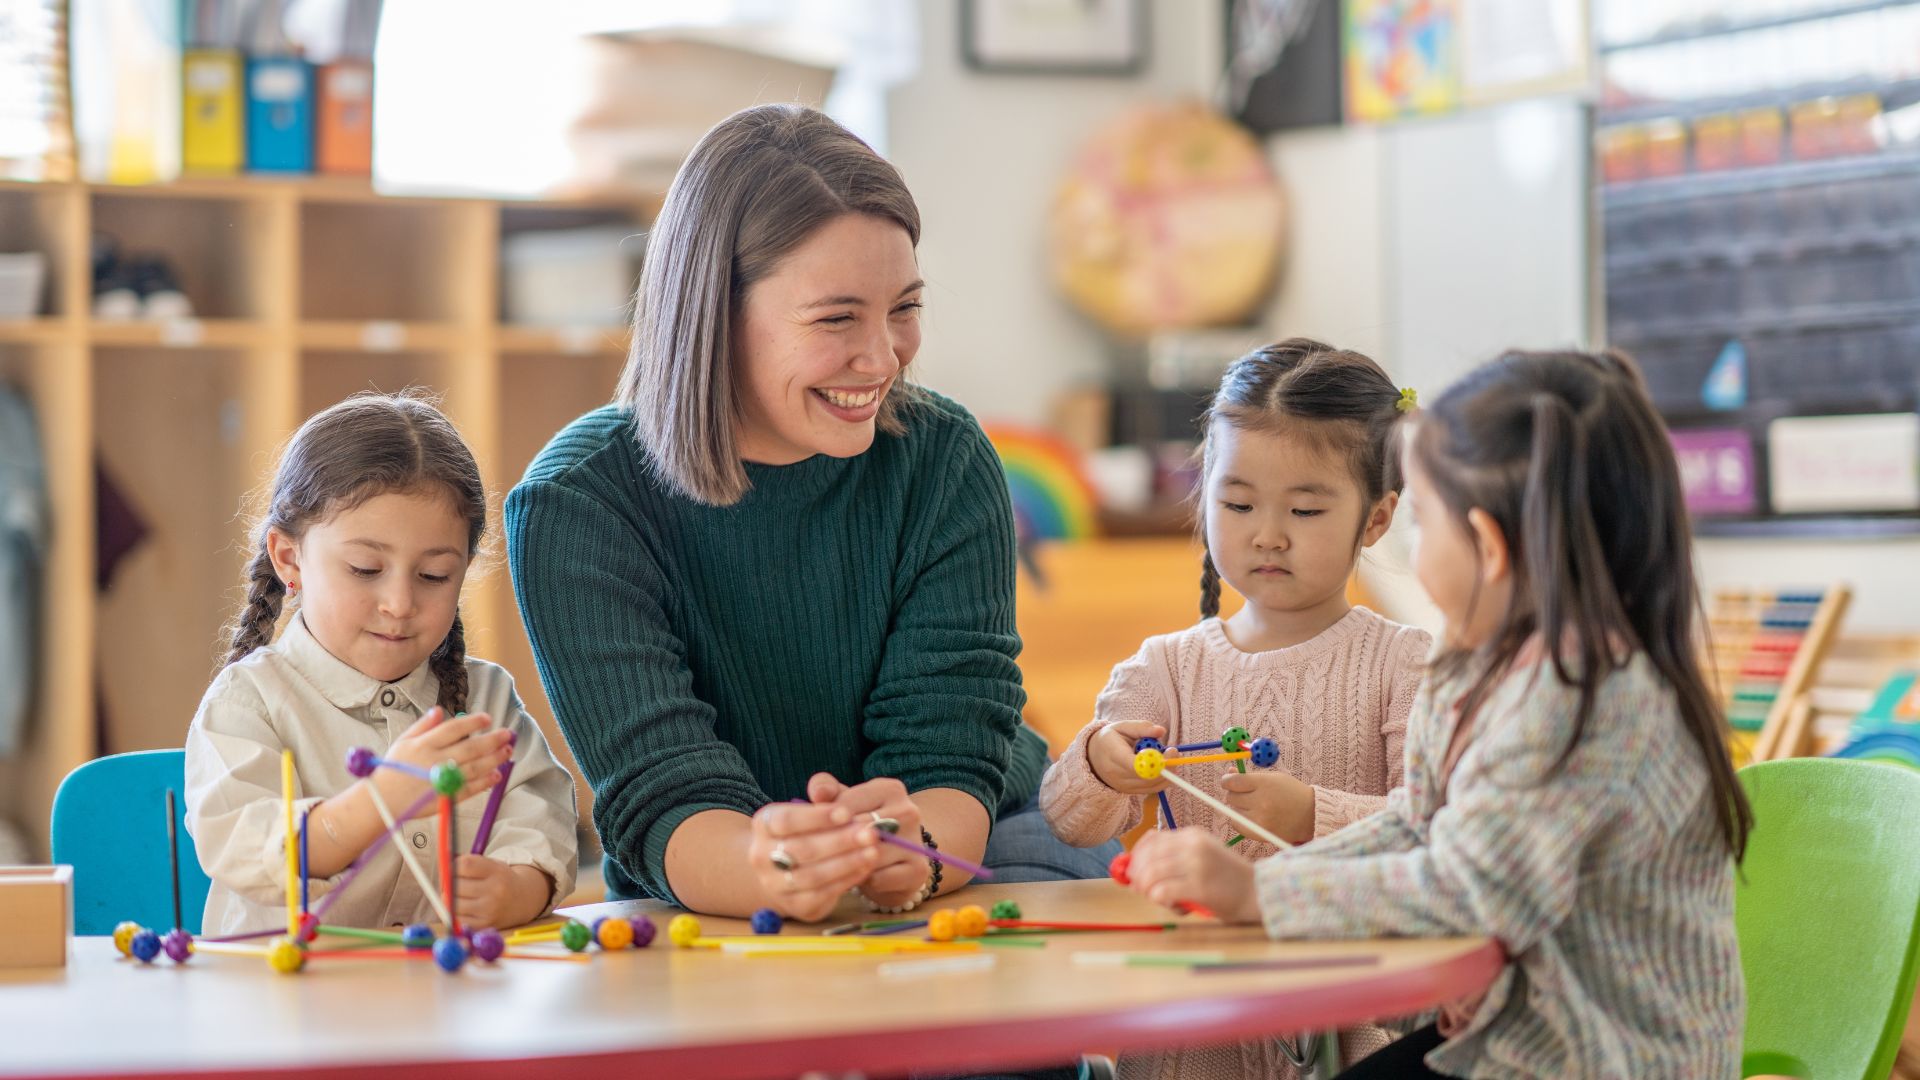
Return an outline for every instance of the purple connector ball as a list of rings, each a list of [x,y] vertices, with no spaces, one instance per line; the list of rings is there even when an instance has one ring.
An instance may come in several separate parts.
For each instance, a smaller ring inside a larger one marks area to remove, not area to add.
[[[161,937],[152,930],[143,928],[132,936],[129,947],[132,955],[142,963],[151,963],[162,950]]]
[[[347,752],[345,762],[347,770],[357,778],[366,778],[374,773],[376,754],[368,747],[354,747]]]
[[[640,915],[629,920],[633,933],[632,948],[647,948],[656,937],[657,929],[655,924],[648,916]]]
[[[433,948],[434,959],[438,966],[449,973],[456,972],[462,967],[467,957],[467,950],[460,940],[451,934],[435,942]]]
[[[191,935],[182,929],[176,927],[161,939],[161,946],[166,955],[176,964],[186,962],[193,952]]]
[[[776,935],[780,933],[783,925],[783,921],[779,913],[770,908],[762,908],[753,912],[750,921],[751,928],[754,933],[760,935]]]
[[[431,928],[423,924],[411,924],[404,928],[402,934],[402,944],[406,949],[423,950],[434,946],[434,936]]]
[[[1263,768],[1270,768],[1278,763],[1281,754],[1274,739],[1264,737],[1253,740],[1246,746],[1251,755],[1250,760],[1253,765]]]
[[[489,963],[497,961],[504,952],[505,946],[504,936],[497,930],[489,928],[475,931],[471,936],[472,955],[479,960]]]

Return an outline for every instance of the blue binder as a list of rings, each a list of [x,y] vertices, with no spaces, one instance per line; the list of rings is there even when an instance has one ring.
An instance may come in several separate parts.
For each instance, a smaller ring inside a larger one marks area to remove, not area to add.
[[[297,57],[250,57],[247,68],[247,167],[255,172],[311,173],[313,169],[314,139],[314,79],[312,65]]]

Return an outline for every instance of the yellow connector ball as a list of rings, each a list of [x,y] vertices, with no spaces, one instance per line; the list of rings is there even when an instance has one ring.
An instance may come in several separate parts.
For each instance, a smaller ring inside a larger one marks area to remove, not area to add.
[[[306,952],[290,938],[283,937],[275,940],[268,949],[267,958],[270,966],[277,972],[284,974],[296,973],[303,969]]]
[[[988,929],[988,916],[986,911],[978,905],[967,905],[959,909],[955,917],[955,930],[959,937],[973,938],[983,936]]]
[[[130,921],[124,921],[115,926],[112,937],[115,947],[122,956],[131,957],[131,940],[142,928],[138,923]]]
[[[1135,755],[1134,770],[1139,777],[1146,780],[1157,779],[1163,770],[1165,763],[1164,754],[1159,750],[1148,748],[1140,751]]]
[[[673,918],[668,924],[668,937],[674,945],[684,948],[691,947],[701,936],[701,924],[693,915],[681,914]]]
[[[952,942],[955,938],[957,929],[955,912],[950,909],[942,909],[930,915],[927,929],[929,938],[937,942]]]

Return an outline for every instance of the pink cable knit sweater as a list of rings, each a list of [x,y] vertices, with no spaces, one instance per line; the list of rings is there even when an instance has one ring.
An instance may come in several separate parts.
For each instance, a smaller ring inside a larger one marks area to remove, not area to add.
[[[1230,642],[1218,618],[1147,640],[1136,655],[1117,666],[1095,706],[1095,717],[1049,769],[1042,782],[1039,802],[1056,836],[1075,846],[1093,846],[1124,834],[1140,822],[1146,800],[1117,793],[1094,775],[1087,756],[1088,741],[1110,723],[1139,719],[1164,725],[1170,745],[1211,740],[1236,724],[1279,743],[1280,768],[1315,788],[1315,838],[1325,836],[1384,807],[1388,791],[1401,783],[1407,720],[1432,642],[1427,632],[1393,622],[1363,607],[1356,607],[1320,635],[1299,645],[1260,653],[1244,653]],[[1184,1078],[1297,1075],[1270,1039],[1246,1044],[1199,1047],[1120,1060],[1122,1077]],[[1181,790],[1167,792],[1178,826],[1207,828],[1225,840],[1239,831],[1231,823]],[[1387,1042],[1378,1027],[1342,1031],[1343,1060],[1354,1061]],[[1275,854],[1273,847],[1250,838],[1234,848],[1253,861]],[[1204,772],[1188,779],[1210,791],[1212,774]]]

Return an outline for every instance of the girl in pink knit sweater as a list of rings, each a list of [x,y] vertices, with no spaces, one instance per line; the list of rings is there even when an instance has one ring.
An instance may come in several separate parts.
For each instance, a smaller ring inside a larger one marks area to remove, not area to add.
[[[1148,736],[1169,745],[1217,740],[1231,727],[1277,742],[1281,760],[1276,768],[1222,772],[1214,782],[1222,800],[1290,842],[1304,843],[1374,813],[1401,779],[1406,723],[1431,643],[1429,635],[1349,604],[1345,589],[1359,556],[1390,527],[1401,489],[1395,435],[1407,401],[1376,363],[1360,354],[1297,338],[1254,351],[1228,367],[1207,418],[1199,499],[1205,547],[1200,624],[1146,641],[1136,655],[1116,667],[1088,725],[1045,775],[1039,801],[1055,834],[1070,844],[1090,847],[1126,833],[1141,820],[1144,796],[1155,796],[1163,826],[1200,827],[1228,842],[1238,831],[1201,802],[1133,772],[1135,743]],[[1266,1041],[1121,1059],[1123,1077],[1294,1076],[1286,1046]],[[1369,1028],[1342,1033],[1343,1057],[1353,1060],[1386,1043],[1383,1032]],[[1229,620],[1217,617],[1222,580],[1247,600]],[[1273,854],[1271,847],[1250,837],[1233,848],[1251,862]],[[1207,775],[1184,777],[1209,787]]]

